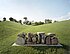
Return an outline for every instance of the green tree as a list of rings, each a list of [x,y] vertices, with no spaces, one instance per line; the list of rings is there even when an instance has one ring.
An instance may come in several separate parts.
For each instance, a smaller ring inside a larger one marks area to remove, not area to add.
[[[59,22],[55,20],[54,23],[57,22]]]
[[[13,19],[13,21],[18,23],[19,22],[15,19]]]
[[[11,16],[9,19],[10,21],[14,21],[14,20]]]
[[[26,20],[22,23],[27,24],[28,24],[29,20],[28,22],[27,17],[22,18]]]
[[[38,22],[35,22],[35,25],[38,25]]]
[[[4,16],[3,21],[6,21],[6,17],[5,18]]]
[[[42,21],[38,22],[35,22],[35,25],[40,25],[44,24],[44,22],[40,22]]]
[[[38,25],[40,25],[44,24],[44,22],[40,22],[42,21],[38,22]]]
[[[27,18],[27,17],[22,18],[25,19],[26,22]]]
[[[0,21],[1,23],[1,19]]]
[[[31,25],[31,24],[30,20],[27,24],[27,25]]]
[[[52,23],[52,20],[48,19],[45,19],[45,24]]]
[[[22,24],[22,20],[19,20],[19,23]]]

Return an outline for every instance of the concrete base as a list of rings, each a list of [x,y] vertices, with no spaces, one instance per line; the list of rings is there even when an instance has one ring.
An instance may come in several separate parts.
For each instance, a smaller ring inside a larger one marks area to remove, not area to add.
[[[52,45],[40,44],[29,44],[19,45],[15,43],[11,46],[51,46],[62,47],[62,45],[60,44],[56,45]]]

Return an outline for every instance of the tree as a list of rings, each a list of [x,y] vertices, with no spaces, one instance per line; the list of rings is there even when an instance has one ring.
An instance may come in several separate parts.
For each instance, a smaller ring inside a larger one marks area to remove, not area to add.
[[[0,21],[1,23],[1,19]]]
[[[19,20],[19,23],[22,24],[22,20]]]
[[[45,19],[45,24],[52,23],[52,20],[48,19]]]
[[[4,16],[3,21],[6,21],[6,18]]]
[[[13,21],[18,23],[19,22],[15,19],[13,19]]]
[[[28,22],[27,25],[31,25],[31,22]]]
[[[57,22],[59,22],[55,20],[54,23]]]
[[[14,21],[14,20],[11,16],[9,19],[10,21]]]
[[[27,17],[22,18],[25,19],[26,22],[27,18]]]
[[[38,25],[38,22],[35,22],[35,25]]]
[[[24,21],[23,23],[27,25],[29,21]]]
[[[44,22],[40,22],[42,21],[38,22],[38,25],[40,25],[44,24]]]
[[[22,23],[27,24],[28,24],[29,20],[28,22],[27,17],[22,18],[26,20]]]
[[[41,22],[35,22],[34,25],[43,25],[45,23],[43,22],[39,21]]]

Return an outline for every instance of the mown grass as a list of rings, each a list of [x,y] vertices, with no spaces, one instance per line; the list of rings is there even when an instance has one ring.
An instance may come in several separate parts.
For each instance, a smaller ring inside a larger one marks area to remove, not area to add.
[[[23,25],[13,22],[8,22],[10,21],[4,22],[0,22],[0,54],[69,54],[70,48],[70,40],[69,42],[70,38],[70,20],[66,21],[64,21],[50,24],[46,24],[37,26],[29,26]],[[38,47],[27,47],[21,46],[15,47],[17,46],[10,46],[16,41],[17,37],[17,34],[22,32],[27,32],[25,33],[32,32],[34,33],[39,32],[45,32],[47,34],[49,32],[56,33],[58,38],[59,38],[59,42],[64,46],[62,47],[40,47],[42,46]]]

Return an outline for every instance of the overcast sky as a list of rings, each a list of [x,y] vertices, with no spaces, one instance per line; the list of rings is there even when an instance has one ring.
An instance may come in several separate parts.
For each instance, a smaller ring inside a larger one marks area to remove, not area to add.
[[[31,20],[39,21],[43,21],[45,19],[59,20],[68,19],[70,18],[70,0],[0,0],[0,19],[3,19],[1,18],[6,17],[8,19],[10,17],[12,17],[18,20],[21,19],[23,19],[23,17],[28,17],[28,20],[33,21]]]

